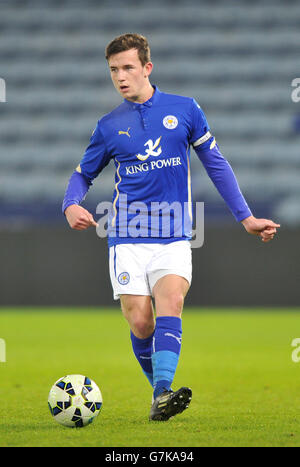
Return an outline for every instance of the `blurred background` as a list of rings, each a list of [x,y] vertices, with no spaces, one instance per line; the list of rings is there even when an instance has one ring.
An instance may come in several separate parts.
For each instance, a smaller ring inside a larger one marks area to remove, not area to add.
[[[79,232],[70,230],[61,212],[61,204],[69,177],[80,161],[98,119],[122,101],[112,86],[104,54],[105,47],[115,36],[128,32],[137,32],[147,36],[150,43],[154,68],[151,81],[163,91],[194,97],[203,108],[222,152],[232,165],[242,190],[255,216],[271,218],[283,226],[274,242],[266,244],[247,234],[229,212],[194,153],[192,157],[193,191],[194,201],[205,201],[205,239],[203,248],[193,250],[194,260],[193,283],[186,304],[197,306],[295,306],[300,304],[299,240],[300,232],[300,103],[292,100],[292,81],[300,75],[300,5],[298,1],[263,0],[259,1],[169,0],[113,0],[0,0],[0,77],[6,81],[6,102],[0,105],[0,305],[119,305],[113,301],[109,278],[106,240],[99,239],[94,230]],[[114,186],[114,167],[111,163],[95,182],[83,205],[94,214],[98,202],[111,200]]]

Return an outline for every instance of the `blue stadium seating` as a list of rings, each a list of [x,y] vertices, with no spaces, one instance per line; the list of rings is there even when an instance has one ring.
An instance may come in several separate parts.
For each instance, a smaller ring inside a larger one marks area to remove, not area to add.
[[[68,178],[80,160],[97,120],[119,103],[120,99],[112,86],[104,56],[104,48],[113,37],[125,32],[139,32],[149,37],[154,65],[152,81],[165,91],[195,97],[203,108],[221,149],[233,166],[244,194],[253,204],[261,202],[270,203],[272,214],[285,220],[284,208],[290,201],[294,207],[300,190],[300,136],[292,122],[300,107],[291,100],[291,81],[299,75],[300,3],[292,0],[285,2],[275,0],[224,2],[220,0],[208,1],[130,1],[64,0],[23,0],[2,1],[0,19],[0,76],[6,80],[8,102],[0,104],[0,203],[20,202],[33,203],[50,202],[60,204]],[[216,202],[219,196],[193,153],[194,199]],[[92,203],[97,199],[111,199],[114,167],[110,163],[88,198]],[[300,223],[300,209],[286,209],[286,222],[295,225]]]

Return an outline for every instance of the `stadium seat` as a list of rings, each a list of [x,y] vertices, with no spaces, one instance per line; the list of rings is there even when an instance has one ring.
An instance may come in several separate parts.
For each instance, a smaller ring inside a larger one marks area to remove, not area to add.
[[[66,182],[80,159],[98,119],[119,103],[120,99],[110,82],[109,72],[104,56],[104,47],[114,36],[127,31],[141,31],[149,38],[154,66],[152,81],[165,91],[194,97],[203,108],[221,149],[235,169],[246,196],[256,199],[263,197],[273,202],[276,194],[283,199],[295,199],[299,190],[297,180],[300,175],[299,152],[300,135],[295,128],[296,105],[291,100],[291,82],[299,69],[300,7],[296,1],[290,9],[281,1],[255,3],[255,7],[245,0],[238,2],[228,2],[204,0],[200,3],[190,0],[184,3],[176,0],[158,1],[135,0],[109,2],[66,0],[45,0],[42,5],[36,0],[21,2],[12,0],[1,5],[0,26],[0,44],[1,76],[7,83],[7,102],[0,107],[1,114],[0,137],[1,164],[0,194],[2,203],[13,198],[35,202],[36,198],[60,203]],[[213,200],[218,195],[193,155],[194,196]],[[110,164],[93,197],[103,196],[110,200],[114,167]]]

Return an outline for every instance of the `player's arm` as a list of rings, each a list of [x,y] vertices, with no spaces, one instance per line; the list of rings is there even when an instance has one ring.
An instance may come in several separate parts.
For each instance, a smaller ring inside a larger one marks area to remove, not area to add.
[[[98,226],[91,213],[80,205],[84,199],[93,181],[107,164],[109,163],[110,157],[107,153],[106,148],[100,126],[100,121],[98,124],[91,138],[90,143],[86,151],[82,160],[70,178],[65,194],[63,202],[62,209],[71,228],[78,230],[83,230],[91,226]]]
[[[262,241],[267,242],[273,238],[279,225],[268,219],[258,219],[254,217],[241,191],[234,173],[229,163],[221,153],[214,137],[212,136],[204,114],[198,105],[194,101],[193,106],[194,128],[194,132],[197,136],[196,140],[192,135],[192,143],[196,153],[203,164],[209,176],[234,216],[236,220],[242,223],[248,233],[261,236]]]
[[[67,189],[65,195],[62,209],[71,228],[78,230],[83,230],[91,226],[97,226],[97,224],[93,218],[92,214],[87,210],[79,205],[84,199],[89,189],[91,182],[82,174],[76,171],[75,170],[69,181]]]

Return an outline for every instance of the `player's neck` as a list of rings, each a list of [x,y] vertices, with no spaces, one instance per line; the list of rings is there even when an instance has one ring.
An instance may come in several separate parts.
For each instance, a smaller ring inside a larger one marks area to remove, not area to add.
[[[149,81],[147,85],[145,88],[141,93],[139,96],[136,96],[129,100],[133,101],[131,102],[142,104],[148,101],[153,95],[155,91],[155,90]]]

